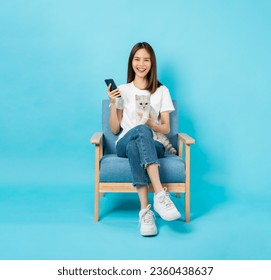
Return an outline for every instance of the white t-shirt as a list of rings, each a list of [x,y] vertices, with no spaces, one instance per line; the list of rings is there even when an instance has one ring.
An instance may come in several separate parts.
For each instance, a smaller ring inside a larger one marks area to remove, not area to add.
[[[135,95],[150,95],[150,92],[147,90],[141,90],[136,87],[132,81],[131,83],[125,84],[118,86],[121,92],[121,98],[116,98],[116,108],[123,110],[123,117],[121,123],[122,131],[117,140],[116,144],[128,131],[136,126],[136,102]],[[171,112],[175,110],[168,88],[163,85],[158,87],[156,91],[151,95],[150,100],[152,106],[156,112],[157,116],[162,112],[168,111]]]

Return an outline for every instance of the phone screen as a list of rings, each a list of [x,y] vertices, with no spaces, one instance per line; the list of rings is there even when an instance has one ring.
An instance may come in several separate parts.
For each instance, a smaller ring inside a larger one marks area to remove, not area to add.
[[[110,91],[115,90],[117,87],[113,79],[105,79],[105,82],[108,87],[111,82],[111,86]]]

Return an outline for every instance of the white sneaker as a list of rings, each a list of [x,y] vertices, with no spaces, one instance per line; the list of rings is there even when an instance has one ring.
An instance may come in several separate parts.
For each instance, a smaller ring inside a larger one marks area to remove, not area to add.
[[[146,207],[148,208],[142,209],[139,213],[140,231],[140,232],[142,236],[153,236],[157,234],[157,228],[154,219],[155,218],[154,213],[150,210],[151,206],[150,204]]]
[[[154,209],[164,220],[171,221],[175,220],[180,218],[181,216],[180,212],[178,211],[174,204],[171,200],[168,193],[166,188],[164,188],[164,190],[155,195],[154,196]]]

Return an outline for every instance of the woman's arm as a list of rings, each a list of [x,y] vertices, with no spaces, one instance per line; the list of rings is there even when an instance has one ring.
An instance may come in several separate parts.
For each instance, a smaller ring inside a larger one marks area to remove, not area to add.
[[[167,111],[161,113],[161,124],[157,124],[154,120],[150,119],[145,123],[153,130],[153,131],[162,133],[163,134],[168,134],[170,131],[170,123],[169,112]]]
[[[117,134],[120,130],[120,125],[122,118],[123,114],[123,110],[117,109],[115,103],[111,103],[110,108],[110,121],[109,119],[110,124],[110,128],[112,132],[112,133]]]
[[[120,91],[118,88],[112,91],[110,91],[111,83],[107,88],[108,98],[109,96],[110,102],[110,121],[109,119],[110,127],[112,133],[117,134],[120,130],[120,125],[122,118],[123,114],[123,110],[117,109],[116,106],[116,98],[120,96]]]

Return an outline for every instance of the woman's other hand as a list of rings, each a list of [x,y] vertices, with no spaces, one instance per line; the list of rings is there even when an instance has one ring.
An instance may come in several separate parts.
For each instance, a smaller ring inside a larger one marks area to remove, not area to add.
[[[149,118],[146,123],[146,125],[148,125],[152,130],[156,131],[157,125],[157,124],[153,119]]]
[[[168,134],[170,131],[170,123],[169,112],[167,111],[161,113],[161,122],[162,123],[158,124],[152,119],[148,119],[148,121],[146,123],[153,131],[162,133],[163,134]]]

